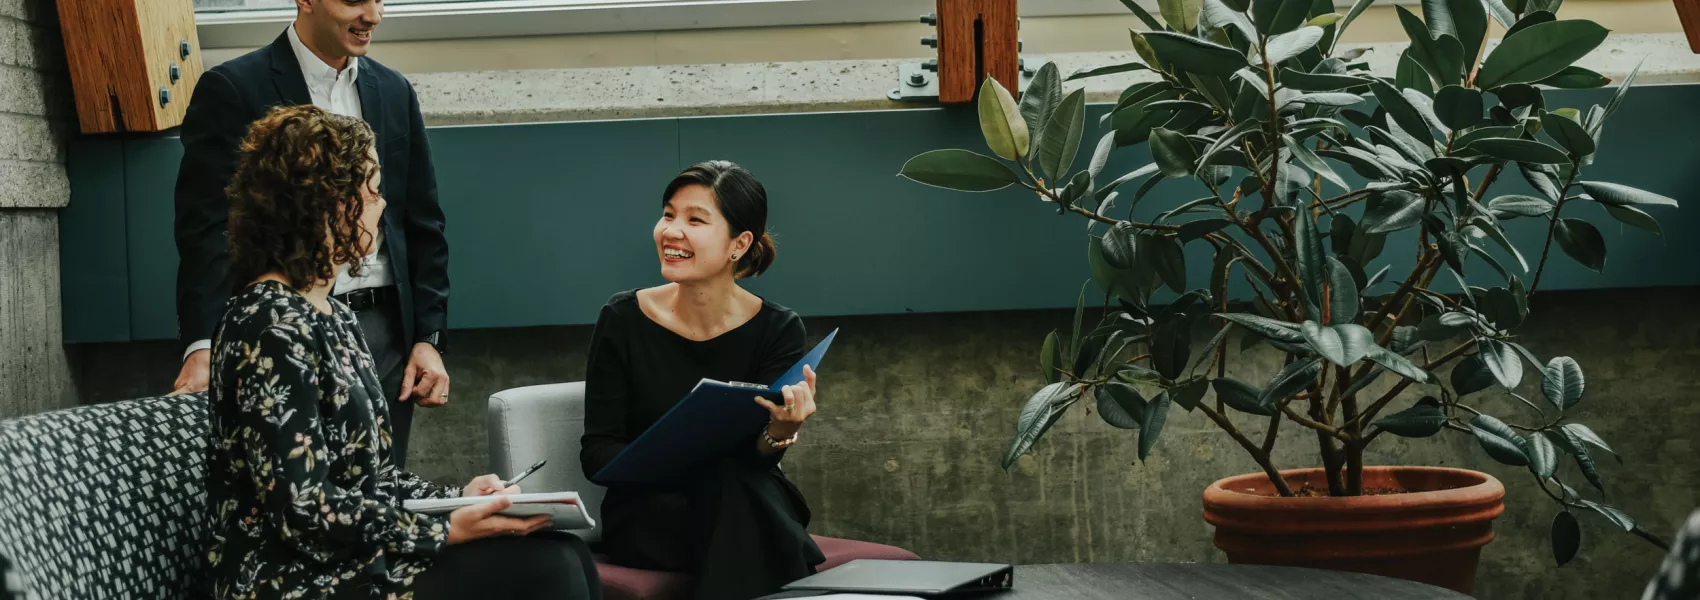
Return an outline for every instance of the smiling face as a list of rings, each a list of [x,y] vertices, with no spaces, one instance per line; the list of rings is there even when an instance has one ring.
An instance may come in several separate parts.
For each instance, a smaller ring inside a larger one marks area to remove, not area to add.
[[[711,190],[704,185],[689,185],[681,188],[664,204],[662,216],[655,226],[653,237],[661,264],[661,274],[667,280],[675,283],[709,279],[722,276],[731,278],[736,264],[735,256],[742,256],[754,238],[749,231],[732,236],[728,222],[722,215]]]
[[[298,20],[306,27],[300,32],[312,49],[334,67],[343,68],[347,57],[361,57],[367,54],[374,30],[382,19],[384,8],[382,0],[296,0],[298,11]]]

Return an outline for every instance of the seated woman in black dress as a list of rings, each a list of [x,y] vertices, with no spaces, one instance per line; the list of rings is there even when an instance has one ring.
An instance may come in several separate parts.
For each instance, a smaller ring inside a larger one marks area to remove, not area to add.
[[[220,599],[366,599],[505,598],[600,599],[600,584],[585,543],[566,534],[525,536],[550,525],[545,515],[522,520],[494,514],[512,503],[505,496],[437,518],[403,509],[403,500],[516,493],[492,474],[476,478],[462,490],[438,485],[393,467],[388,406],[354,312],[328,297],[340,264],[358,269],[385,209],[373,133],[364,122],[309,106],[277,108],[249,128],[229,190],[232,201],[229,235],[231,273],[242,286],[231,298],[213,341],[207,497],[215,520],[209,552],[213,596]]]
[[[806,354],[804,325],[796,313],[742,289],[736,279],[761,275],[773,262],[777,250],[766,232],[767,204],[765,189],[749,172],[727,161],[713,161],[690,166],[667,186],[653,238],[666,285],[616,294],[600,312],[587,365],[585,430],[581,458],[586,473],[595,474],[703,379],[770,384]],[[802,495],[777,468],[785,448],[796,440],[799,428],[814,411],[815,375],[808,370],[805,384],[784,388],[784,406],[756,398],[772,415],[766,430],[733,455],[713,458],[696,476],[655,487],[611,486],[601,508],[606,549],[615,564],[644,569],[684,572],[695,576],[694,597],[700,600],[743,600],[775,592],[783,585],[812,573],[825,558],[805,531],[811,515]]]

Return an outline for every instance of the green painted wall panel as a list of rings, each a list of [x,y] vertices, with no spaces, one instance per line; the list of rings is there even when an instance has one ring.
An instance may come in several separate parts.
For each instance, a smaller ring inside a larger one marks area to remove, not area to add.
[[[176,176],[183,152],[181,142],[175,137],[132,138],[123,142],[125,161],[123,168],[127,193],[127,237],[131,278],[128,285],[130,290],[131,340],[176,339],[175,283],[178,259],[174,239],[174,193]]]
[[[676,172],[677,120],[656,120],[443,128],[430,132],[450,243],[451,325],[457,328],[568,324],[594,321],[598,310],[616,289],[650,284],[657,278],[649,234],[660,189]]]
[[[1070,307],[1086,277],[1082,218],[1060,215],[1022,189],[970,195],[929,188],[894,176],[907,157],[942,146],[983,149],[972,112],[956,109],[917,110],[450,127],[431,130],[451,249],[451,326],[465,328],[589,323],[610,293],[660,282],[649,234],[659,213],[659,194],[671,175],[687,164],[716,157],[741,162],[762,179],[770,194],[770,226],[779,242],[779,259],[768,275],[749,283],[753,290],[812,316]],[[1700,268],[1688,261],[1700,247],[1700,216],[1689,192],[1700,180],[1700,147],[1685,141],[1700,129],[1700,85],[1637,87],[1608,126],[1592,176],[1670,195],[1690,206],[1677,210],[1655,210],[1666,228],[1663,239],[1607,221],[1594,205],[1575,209],[1602,225],[1610,251],[1606,275],[1588,273],[1555,250],[1542,289],[1700,285]],[[174,137],[128,141],[123,167],[101,146],[114,141],[79,143],[73,151],[74,196],[64,233],[65,245],[93,243],[118,215],[91,216],[99,202],[81,203],[78,190],[99,189],[98,178],[113,169],[126,173],[129,283],[116,286],[100,252],[80,253],[63,263],[68,294],[129,294],[130,332],[92,313],[100,307],[67,302],[67,331],[79,331],[76,341],[171,338],[175,254],[170,235],[170,195],[180,148]],[[1145,219],[1208,192],[1194,181],[1168,181],[1135,207],[1135,216]],[[1525,218],[1509,227],[1533,267],[1544,232],[1543,223]],[[1396,278],[1410,269],[1410,235],[1390,239],[1385,259]],[[1552,92],[1554,107],[1604,103],[1610,90]],[[1106,172],[1120,174],[1149,161],[1145,147],[1119,150]],[[1198,287],[1207,279],[1206,245],[1189,248],[1189,283]],[[1500,286],[1500,277],[1478,261],[1465,268],[1472,285]],[[1528,192],[1520,177],[1507,173],[1495,194]],[[1083,165],[1098,134],[1091,133],[1078,161]],[[1094,125],[1106,106],[1091,106],[1088,123]]]
[[[74,203],[60,214],[60,246],[63,335],[68,342],[105,342],[130,340],[128,249],[126,245],[126,213],[122,145],[103,138],[77,138],[71,142],[69,152],[73,159],[66,165]]]

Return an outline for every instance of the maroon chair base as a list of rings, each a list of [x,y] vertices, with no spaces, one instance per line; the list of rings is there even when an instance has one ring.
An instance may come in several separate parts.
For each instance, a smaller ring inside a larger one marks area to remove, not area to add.
[[[598,556],[597,568],[603,584],[604,600],[681,600],[688,597],[691,581],[689,576],[672,572],[644,570],[619,566],[607,563],[602,556]],[[863,541],[817,536],[811,536],[827,558],[817,569],[823,571],[857,559],[918,560],[918,555],[902,548]]]

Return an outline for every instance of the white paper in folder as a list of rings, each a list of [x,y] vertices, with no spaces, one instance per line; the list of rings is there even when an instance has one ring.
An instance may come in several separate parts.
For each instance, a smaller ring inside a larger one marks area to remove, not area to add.
[[[513,503],[509,508],[499,511],[501,515],[522,518],[543,514],[550,515],[553,529],[570,530],[595,528],[595,524],[582,505],[579,495],[575,492],[553,492],[549,493],[533,493],[437,499],[410,500],[404,501],[404,508],[418,513],[434,515],[445,515],[459,508],[490,501],[505,497],[511,499]]]

